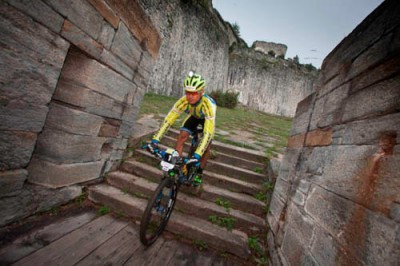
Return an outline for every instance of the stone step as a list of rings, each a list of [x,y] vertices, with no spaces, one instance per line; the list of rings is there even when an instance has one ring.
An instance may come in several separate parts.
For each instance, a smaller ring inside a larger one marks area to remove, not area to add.
[[[179,193],[177,199],[175,209],[185,213],[206,220],[212,215],[216,215],[219,217],[234,218],[235,220],[234,228],[247,233],[248,234],[254,234],[265,230],[265,220],[257,216],[243,212],[242,211],[229,208],[228,210],[212,202],[202,200],[197,197],[190,196],[184,193]],[[111,185],[124,191],[140,197],[145,197],[149,198],[155,190],[158,184],[125,172],[117,171],[107,174],[107,182]]]
[[[266,175],[231,165],[225,164],[212,160],[208,160],[206,167],[207,171],[214,172],[214,173],[227,176],[244,181],[257,184],[263,184],[267,179]],[[160,161],[147,151],[142,149],[138,149],[134,151],[136,155],[141,157],[144,161],[148,162],[153,165],[155,165]]]
[[[216,150],[216,151],[221,153],[228,154],[248,160],[254,161],[256,162],[263,163],[266,161],[266,157],[264,153],[259,151],[252,150],[244,148],[238,147],[213,140],[212,145],[212,149]],[[179,130],[173,129],[169,129],[166,135],[176,140],[179,134]],[[163,143],[165,139],[162,139],[161,143]],[[174,148],[175,144],[173,144]]]
[[[203,181],[208,184],[220,187],[232,191],[240,193],[244,193],[250,195],[254,195],[262,190],[262,185],[253,183],[246,182],[241,180],[222,175],[217,174],[209,171],[203,171]],[[122,164],[120,168],[124,171],[135,174],[139,176],[143,176],[147,175],[147,179],[155,181],[159,179],[163,172],[154,168],[147,169],[150,167],[145,163],[140,162],[133,159],[128,159]]]
[[[234,165],[238,167],[252,171],[261,171],[261,173],[266,173],[266,168],[267,162],[262,163],[255,161],[245,159],[240,157],[242,154],[230,154],[213,151],[211,157],[213,161],[219,162],[227,164]],[[159,145],[162,146],[175,148],[176,139],[166,136],[161,140],[164,145]],[[184,152],[188,152],[190,147],[190,143],[186,141],[184,148]]]
[[[257,216],[264,217],[265,215],[264,211],[265,207],[265,203],[260,201],[249,195],[241,193],[230,191],[228,187],[223,188],[219,188],[213,185],[207,183],[207,178],[212,178],[217,176],[206,175],[203,179],[202,191],[200,195],[200,198],[210,201],[215,202],[217,198],[221,198],[227,200],[231,203],[232,208],[257,215]],[[121,170],[149,180],[158,183],[162,175],[162,171],[156,168],[144,163],[138,162],[132,159],[127,159],[121,166]],[[182,192],[191,193],[183,187],[182,187]]]
[[[246,234],[240,231],[236,230],[229,232],[225,229],[211,223],[195,217],[174,211],[171,216],[167,226],[166,230],[189,239],[196,241],[203,241],[209,246],[221,252],[227,252],[241,258],[248,259],[250,252],[248,245],[248,238]],[[135,197],[109,185],[103,184],[89,187],[89,199],[96,203],[102,204],[111,208],[115,211],[123,213],[135,219],[140,219],[147,205],[147,200]]]

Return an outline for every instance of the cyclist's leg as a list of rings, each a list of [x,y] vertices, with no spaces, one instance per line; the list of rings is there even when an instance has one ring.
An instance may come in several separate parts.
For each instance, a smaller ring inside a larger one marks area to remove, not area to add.
[[[188,138],[190,134],[189,132],[182,130],[181,129],[179,136],[178,136],[176,144],[175,149],[179,154],[181,156],[182,156],[183,148],[184,148],[184,144]]]
[[[200,161],[200,165],[201,169],[204,169],[210,156],[211,152],[211,143],[210,143],[207,148],[202,157]]]
[[[184,148],[184,144],[189,137],[192,133],[194,129],[197,125],[195,125],[194,117],[193,117],[189,115],[184,121],[181,127],[179,136],[178,136],[176,144],[175,149],[179,154],[181,156],[182,156],[183,148]]]

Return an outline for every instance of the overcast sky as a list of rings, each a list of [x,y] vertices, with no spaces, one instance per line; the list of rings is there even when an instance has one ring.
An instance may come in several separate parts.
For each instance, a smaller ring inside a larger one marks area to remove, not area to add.
[[[310,63],[319,68],[323,60],[334,47],[377,7],[384,1],[382,0],[212,0],[214,8],[218,10],[223,19],[231,23],[236,23],[239,25],[241,38],[250,46],[257,40],[286,44],[288,47],[286,58],[292,58],[298,54],[301,63],[306,64]]]

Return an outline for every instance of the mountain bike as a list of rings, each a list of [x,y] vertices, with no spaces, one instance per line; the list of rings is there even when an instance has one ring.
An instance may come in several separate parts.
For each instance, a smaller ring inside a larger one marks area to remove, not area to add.
[[[141,219],[140,228],[140,240],[144,245],[148,246],[155,242],[164,230],[167,224],[175,205],[178,192],[181,185],[193,186],[200,185],[195,178],[198,168],[186,164],[187,160],[192,156],[199,142],[202,133],[202,129],[197,129],[192,135],[192,139],[190,149],[187,157],[180,157],[176,150],[169,148],[162,150],[156,150],[154,155],[161,160],[161,166],[163,173],[161,180],[153,194],[149,200],[146,208]],[[141,148],[147,149],[147,144]]]

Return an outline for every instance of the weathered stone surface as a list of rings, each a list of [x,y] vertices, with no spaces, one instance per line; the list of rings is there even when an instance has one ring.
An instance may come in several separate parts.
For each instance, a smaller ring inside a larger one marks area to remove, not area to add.
[[[398,255],[393,256],[398,248],[396,242],[396,233],[400,226],[395,222],[380,215],[372,212],[365,208],[328,191],[318,187],[313,187],[312,191],[307,201],[305,210],[324,228],[343,246],[358,260],[370,265],[382,263],[383,264],[391,265]],[[340,258],[341,263],[349,262],[347,258]]]
[[[28,179],[29,182],[47,187],[56,188],[72,185],[87,181],[96,179],[100,177],[102,168],[104,164],[104,161],[97,161],[85,163],[61,164],[55,164],[51,162],[34,157],[31,161],[28,167],[29,174]]]
[[[280,178],[279,177],[276,181],[274,189],[274,193],[276,193],[280,198],[285,199],[289,197],[290,185],[288,182]]]
[[[287,149],[280,168],[279,174],[279,178],[280,178],[287,181],[291,180],[291,176],[292,177],[295,170],[296,164],[298,159],[301,154],[301,150],[299,149]]]
[[[305,146],[327,146],[331,144],[332,142],[332,128],[329,128],[325,129],[318,129],[311,131],[308,132],[306,136]]]
[[[158,55],[161,44],[161,38],[157,30],[154,26],[151,20],[144,11],[137,1],[133,1],[123,2],[115,0],[109,0],[108,3],[113,10],[120,15],[122,21],[126,24],[129,29],[139,41],[149,52],[155,59]]]
[[[29,216],[35,213],[49,210],[54,207],[62,205],[79,196],[82,192],[82,188],[78,186],[71,186],[59,189],[50,189],[39,186],[31,185],[25,185],[23,190],[17,195],[13,197],[7,197],[0,200],[0,207],[2,211],[2,215],[0,217],[0,226],[3,226],[9,223]]]
[[[337,265],[336,262],[336,253],[341,252],[337,243],[334,238],[321,228],[317,226],[315,229],[314,239],[311,248],[311,252],[319,265],[333,266]]]
[[[309,246],[311,244],[313,232],[314,232],[314,221],[309,217],[303,213],[302,213],[300,208],[293,204],[290,204],[287,211],[287,217],[290,217],[285,228],[291,228],[296,234],[301,241],[305,246]]]
[[[307,254],[306,249],[306,244],[301,242],[302,239],[301,239],[297,236],[295,231],[291,228],[286,228],[284,237],[282,245],[282,251],[285,255],[286,259],[287,260],[289,264],[287,265],[316,265],[316,263],[305,263],[306,258]]]
[[[289,137],[287,147],[290,149],[302,148],[304,146],[305,142],[306,134],[299,134],[297,135],[293,135]]]
[[[399,75],[391,79],[383,81],[360,91],[357,93],[352,95],[347,99],[346,104],[344,108],[344,113],[342,118],[342,122],[346,122],[352,120],[358,119],[369,116],[379,115],[390,112],[394,112],[400,108],[400,90],[397,88],[400,88],[400,75]]]
[[[378,118],[368,119],[357,121],[351,123],[347,123],[345,128],[342,129],[338,128],[334,134],[335,138],[338,138],[337,144],[352,145],[360,145],[377,144],[382,132],[392,131],[399,132],[400,122],[400,113],[395,113],[393,114],[389,114]],[[400,135],[400,133],[398,133],[398,138]]]
[[[366,88],[371,85],[381,80],[387,79],[388,77],[392,76],[396,73],[399,73],[400,69],[400,55],[395,55],[392,57],[387,59],[387,61],[384,61],[380,64],[372,69],[361,74],[355,78],[351,82],[351,88],[350,93]]]
[[[311,114],[313,105],[313,101],[315,101],[316,94],[314,93],[313,93],[298,103],[296,111],[295,118],[293,121],[290,133],[291,136],[299,134],[303,134],[307,131],[310,121]]]
[[[105,138],[71,134],[60,131],[48,129],[46,128],[39,136],[36,148],[36,154],[49,161],[56,163],[75,163],[97,161],[101,159],[100,153],[102,145],[105,141]]]
[[[107,50],[103,49],[100,60],[105,64],[109,66],[117,72],[124,76],[125,77],[130,80],[132,80],[134,75],[134,70],[133,70],[128,66],[120,59],[112,53]]]
[[[141,47],[137,40],[133,37],[128,29],[123,22],[120,22],[119,28],[116,33],[111,47],[111,51],[115,54],[128,65],[133,69],[137,68],[139,64],[142,51]]]
[[[37,23],[14,8],[9,6],[3,1],[0,5],[0,43],[2,47],[1,53],[0,70],[0,80],[2,80],[2,85],[0,88],[0,93],[2,101],[7,102],[13,99],[37,105],[47,104],[50,100],[55,88],[69,45],[66,41],[41,25]]]
[[[102,17],[93,6],[86,1],[74,1],[70,0],[66,1],[50,0],[44,0],[47,4],[53,8],[82,30],[92,38],[96,40],[101,30],[101,26],[103,18]]]
[[[101,126],[98,136],[101,137],[117,137],[120,128],[120,124],[122,124],[118,121],[119,122],[113,122],[109,120],[104,120],[102,125]]]
[[[18,169],[20,170],[14,170],[10,171],[0,172],[0,198],[7,196],[13,196],[19,193],[23,186],[25,181],[27,178],[28,174],[27,170],[23,169]]]
[[[350,85],[351,84],[347,83],[317,99],[313,111],[311,118],[310,126],[310,130],[315,130],[313,129],[320,128],[330,126],[339,122],[338,120],[341,115],[341,109],[342,103],[347,99]]]
[[[110,26],[107,22],[103,21],[101,32],[98,40],[100,44],[101,44],[108,50],[110,49],[115,33],[114,29]]]
[[[129,103],[128,99],[132,97],[136,91],[136,85],[114,71],[95,60],[91,59],[77,51],[71,51],[68,55],[62,74],[61,74],[63,78],[69,79],[90,89],[110,97],[122,103]]]
[[[8,131],[0,131],[0,171],[6,171],[4,170],[23,168],[28,164],[35,146],[37,135],[38,134],[30,132]]]
[[[122,115],[123,109],[124,107],[122,103],[119,103],[109,97],[100,94],[96,92],[75,83],[73,83],[64,79],[61,79],[58,84],[54,95],[54,99],[62,101],[76,106],[83,107],[86,112],[97,115],[104,116],[109,118],[120,119]]]
[[[118,25],[120,18],[116,15],[114,11],[107,3],[107,2],[100,0],[89,0],[89,1],[106,20],[116,29],[118,26]]]
[[[51,8],[40,0],[35,1],[25,0],[7,0],[8,3],[27,14],[31,16],[36,20],[43,24],[50,29],[57,33],[59,33],[61,29],[64,19],[61,15],[56,12]]]
[[[61,37],[62,36],[78,47],[92,56],[97,59],[99,59],[102,51],[103,47],[93,39],[69,21],[65,19],[61,33]]]
[[[98,136],[101,126],[103,122],[103,118],[96,115],[94,115],[70,108],[53,102],[50,106],[50,110],[47,119],[46,123],[46,127],[49,128],[67,132],[72,134],[92,136]]]
[[[39,132],[41,131],[45,122],[46,116],[49,110],[47,106],[31,104],[18,101],[9,101],[5,107],[0,106],[0,130],[7,130]]]

